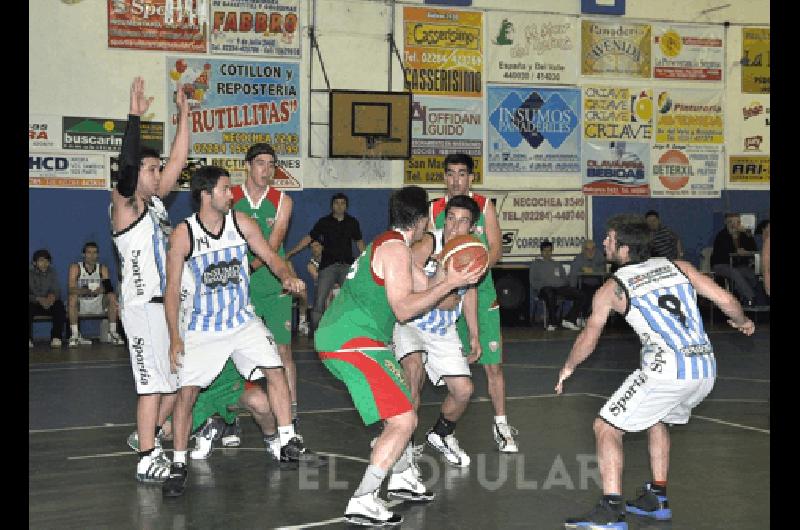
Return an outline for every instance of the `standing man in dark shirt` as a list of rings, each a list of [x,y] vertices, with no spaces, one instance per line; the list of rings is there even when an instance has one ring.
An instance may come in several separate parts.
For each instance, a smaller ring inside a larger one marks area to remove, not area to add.
[[[758,283],[754,269],[751,265],[752,257],[756,250],[756,243],[754,238],[749,232],[742,229],[740,215],[736,213],[726,213],[725,218],[725,227],[715,237],[710,262],[712,270],[715,274],[728,279],[732,284],[732,289],[739,297],[744,307],[752,307],[755,303],[755,290]],[[731,258],[730,254],[739,254]]]
[[[314,306],[312,310],[312,325],[315,330],[325,309],[325,302],[334,284],[342,285],[354,259],[352,248],[353,241],[361,253],[365,248],[358,220],[346,213],[348,205],[348,197],[342,193],[336,193],[331,200],[331,213],[319,219],[310,232],[293,248],[287,254],[285,258],[289,259],[313,241],[319,242],[323,247],[318,276],[315,287]]]

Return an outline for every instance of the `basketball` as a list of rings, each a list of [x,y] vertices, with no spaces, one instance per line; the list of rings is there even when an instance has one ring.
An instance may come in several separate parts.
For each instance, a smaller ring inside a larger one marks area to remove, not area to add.
[[[450,267],[449,263],[450,259],[455,259],[454,268],[461,272],[473,259],[475,262],[471,270],[483,270],[487,267],[489,258],[488,251],[481,241],[471,235],[460,235],[453,238],[444,244],[441,254],[441,262],[446,270]]]

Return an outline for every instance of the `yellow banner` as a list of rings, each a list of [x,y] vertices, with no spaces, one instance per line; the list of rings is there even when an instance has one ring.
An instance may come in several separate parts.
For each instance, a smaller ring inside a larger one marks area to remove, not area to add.
[[[414,7],[404,7],[404,61],[407,68],[407,85],[414,94],[426,94],[480,97],[481,93],[483,64],[482,51],[482,13],[457,11],[448,9],[434,9]]]
[[[633,140],[648,140],[652,138],[653,95],[652,89],[637,89],[621,87],[599,86],[586,86],[582,88],[583,96],[583,115],[584,138],[589,139]]]
[[[770,184],[770,156],[729,156],[729,183],[756,184]]]
[[[770,93],[770,28],[750,28],[744,27],[742,31],[742,56],[741,60],[742,70],[742,93]]]
[[[410,159],[404,162],[404,184],[431,185],[444,185],[444,156],[413,155]],[[475,178],[472,185],[478,185],[483,184],[482,171],[482,156],[473,156]]]
[[[661,91],[658,95],[655,102],[656,111],[656,143],[703,144],[724,144],[724,131],[722,97],[722,92],[713,90],[676,89],[667,91]]]
[[[625,24],[595,20],[582,20],[582,49],[581,74],[586,75],[608,75],[629,77],[650,78],[651,66],[651,26],[647,24]]]

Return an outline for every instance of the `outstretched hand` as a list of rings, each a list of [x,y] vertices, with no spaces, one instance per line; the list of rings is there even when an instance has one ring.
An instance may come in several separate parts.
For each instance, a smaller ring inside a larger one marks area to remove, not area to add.
[[[565,366],[560,370],[558,382],[555,388],[555,392],[560,395],[563,391],[563,385],[564,381],[570,377],[575,369]]]
[[[732,327],[738,330],[744,334],[749,336],[753,334],[755,327],[754,323],[750,318],[746,318],[744,323],[738,325],[732,320],[728,319],[728,324]]]
[[[140,77],[137,76],[132,82],[130,96],[130,109],[129,114],[138,116],[142,116],[148,109],[154,98],[152,97],[147,97],[144,92],[144,80]]]

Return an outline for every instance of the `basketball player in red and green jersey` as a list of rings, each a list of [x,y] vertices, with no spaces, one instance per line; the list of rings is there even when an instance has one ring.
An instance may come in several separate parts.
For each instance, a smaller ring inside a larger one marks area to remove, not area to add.
[[[495,413],[492,431],[500,452],[513,453],[519,452],[513,436],[517,431],[507,423],[505,407],[505,386],[502,368],[502,340],[500,326],[499,307],[491,272],[488,272],[478,285],[478,325],[482,354],[477,362],[483,365],[487,376],[487,386]],[[472,233],[479,238],[489,250],[489,269],[496,264],[502,255],[500,230],[496,210],[492,202],[483,196],[470,192],[470,186],[474,179],[474,163],[471,156],[461,153],[447,155],[444,161],[447,192],[445,196],[431,203],[429,230],[445,228],[445,206],[450,198],[460,195],[471,196],[479,205],[481,213]],[[463,314],[457,323],[458,332],[465,351],[471,351],[469,334]]]
[[[443,282],[425,291],[413,292],[411,244],[421,239],[428,223],[426,190],[416,186],[408,186],[394,192],[390,199],[390,228],[370,243],[352,265],[340,292],[323,315],[315,335],[315,346],[326,368],[336,377],[344,382],[365,425],[382,420],[385,428],[374,443],[369,465],[360,484],[347,505],[345,516],[350,524],[369,525],[396,525],[403,521],[401,516],[388,510],[378,498],[379,487],[389,472],[388,495],[410,501],[430,501],[433,496],[420,481],[416,470],[404,452],[417,423],[404,373],[389,347],[396,321],[406,322],[429,310],[453,290],[477,282],[486,270],[470,271],[471,265],[459,272],[450,265]]]

